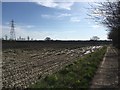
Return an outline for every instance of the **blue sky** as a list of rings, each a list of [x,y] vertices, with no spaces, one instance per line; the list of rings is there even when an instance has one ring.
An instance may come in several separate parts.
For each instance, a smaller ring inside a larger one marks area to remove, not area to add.
[[[40,40],[44,40],[47,37],[49,37],[53,39],[54,40],[89,40],[92,36],[96,36],[100,37],[101,40],[107,40],[107,35],[106,28],[101,25],[95,23],[93,20],[89,19],[88,15],[90,10],[86,9],[90,7],[88,3],[86,2],[63,2],[40,2],[37,0],[35,1],[37,2],[3,2],[2,5],[2,32],[3,38],[6,34],[9,38],[10,34],[10,22],[13,18],[15,22],[15,32],[17,39],[20,35],[21,36],[25,38],[28,36],[29,36],[34,39]]]

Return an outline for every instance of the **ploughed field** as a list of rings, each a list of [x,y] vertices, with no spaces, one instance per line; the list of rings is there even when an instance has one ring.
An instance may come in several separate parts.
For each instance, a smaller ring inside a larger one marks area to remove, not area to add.
[[[73,44],[62,44],[64,43],[55,44],[47,43],[45,47],[44,44],[33,44],[31,41],[32,44],[28,44],[24,47],[22,46],[22,42],[19,44],[14,42],[14,46],[13,44],[8,44],[8,42],[6,46],[10,46],[10,49],[9,47],[5,48],[3,48],[2,59],[3,63],[2,70],[3,87],[8,88],[18,87],[22,87],[24,88],[29,87],[29,85],[36,83],[38,80],[44,78],[46,75],[51,74],[58,71],[67,65],[73,62],[86,54],[93,52],[98,49],[102,48],[102,45],[98,45],[92,46],[94,45],[87,45]],[[38,45],[39,46],[34,46],[34,45]],[[23,46],[25,43],[24,41]],[[5,45],[5,43],[2,44]],[[16,44],[16,49],[15,47]],[[63,47],[61,46],[63,45]],[[31,47],[28,47],[29,46]],[[38,48],[35,48],[36,47]]]

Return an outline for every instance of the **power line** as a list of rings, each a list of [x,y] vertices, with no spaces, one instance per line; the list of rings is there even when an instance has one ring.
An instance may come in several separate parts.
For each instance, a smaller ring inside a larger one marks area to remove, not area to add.
[[[14,20],[12,20],[11,23],[10,36],[10,40],[16,40],[15,31]]]

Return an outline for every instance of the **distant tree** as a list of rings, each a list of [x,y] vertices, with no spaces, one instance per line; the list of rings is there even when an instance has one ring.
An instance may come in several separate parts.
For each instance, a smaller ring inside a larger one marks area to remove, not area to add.
[[[49,37],[46,37],[45,40],[46,41],[48,41],[53,40]]]
[[[19,36],[18,40],[21,40],[21,36]]]
[[[30,39],[33,41],[33,38]]]
[[[28,42],[30,39],[29,35],[27,38]]]
[[[5,36],[5,40],[8,40],[8,38],[6,34]]]
[[[90,39],[96,41],[100,39],[98,36],[94,36]]]

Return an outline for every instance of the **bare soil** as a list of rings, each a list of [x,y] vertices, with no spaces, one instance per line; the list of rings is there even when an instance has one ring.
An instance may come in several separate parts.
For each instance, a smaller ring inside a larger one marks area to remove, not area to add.
[[[39,79],[44,78],[46,75],[51,74],[61,69],[65,66],[71,63],[76,60],[80,57],[84,56],[84,54],[86,51],[91,49],[92,47],[89,46],[89,47],[68,48],[60,48],[56,49],[52,48],[40,48],[32,49],[28,48],[24,49],[25,48],[17,49],[7,49],[3,50],[3,56],[2,54],[3,64],[2,71],[3,77],[2,75],[3,81],[3,87],[7,88],[20,87],[21,89],[21,87],[25,88],[30,86],[29,85],[36,83]]]

